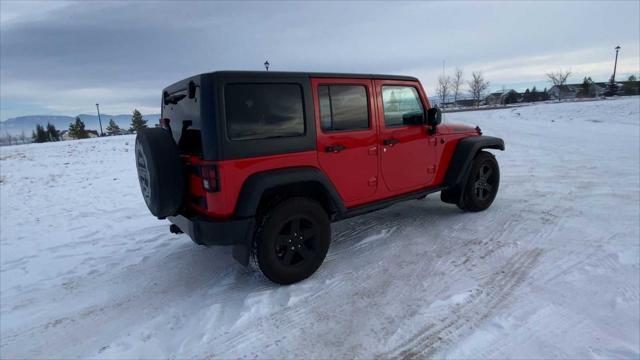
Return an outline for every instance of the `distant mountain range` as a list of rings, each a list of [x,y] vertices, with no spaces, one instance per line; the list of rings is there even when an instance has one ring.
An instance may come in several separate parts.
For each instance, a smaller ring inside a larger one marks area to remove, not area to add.
[[[38,123],[44,126],[48,123],[53,124],[59,130],[67,130],[71,122],[75,121],[75,116],[38,115],[23,116],[10,118],[0,123],[0,135],[7,133],[14,135],[18,135],[23,131],[29,136]],[[122,128],[127,130],[130,126],[132,114],[127,114],[117,115],[101,114],[102,126],[105,132],[110,120],[112,119]],[[85,124],[86,129],[95,130],[100,130],[99,122],[97,115],[80,114],[79,117]],[[152,126],[159,121],[160,114],[143,114],[143,119],[148,120],[148,124]]]

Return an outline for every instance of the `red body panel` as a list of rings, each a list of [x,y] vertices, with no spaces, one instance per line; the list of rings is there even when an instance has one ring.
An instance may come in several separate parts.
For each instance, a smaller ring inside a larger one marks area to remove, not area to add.
[[[319,165],[334,185],[340,196],[346,205],[360,201],[367,201],[376,193],[378,173],[378,145],[377,116],[373,98],[373,81],[366,79],[335,79],[321,78],[311,80],[317,136],[317,153]],[[366,130],[348,131],[336,131],[326,132],[322,130],[321,125],[320,107],[318,99],[318,86],[326,84],[357,85],[365,86],[367,91],[370,128]],[[326,149],[337,146],[343,146],[344,150],[333,152]]]
[[[311,82],[317,137],[317,150],[268,156],[212,162],[207,162],[193,156],[183,158],[186,164],[194,165],[213,164],[218,165],[219,192],[206,192],[202,185],[202,179],[194,173],[189,173],[188,180],[191,197],[202,201],[189,201],[189,206],[192,211],[214,218],[229,218],[233,216],[241,189],[248,177],[260,172],[291,167],[314,167],[320,169],[330,179],[347,208],[358,206],[415,191],[441,185],[458,142],[465,137],[479,135],[476,129],[462,125],[439,125],[435,134],[429,134],[425,126],[414,125],[385,128],[381,85],[406,85],[415,87],[418,91],[425,111],[430,108],[428,99],[419,82],[409,81],[332,78],[312,78]],[[322,132],[317,89],[320,84],[342,84],[363,85],[367,88],[370,128],[366,130],[327,132]],[[344,150],[337,152],[326,152],[327,147],[342,145]],[[397,144],[385,145],[384,139],[397,139]]]
[[[380,135],[379,142],[382,150],[380,156],[382,178],[390,195],[416,190],[430,185],[430,181],[436,172],[434,167],[436,154],[435,146],[437,143],[434,135],[429,135],[425,125],[406,125],[387,128],[384,122],[384,112],[381,88],[385,85],[397,85],[415,87],[421,99],[423,109],[429,109],[429,103],[419,83],[408,81],[384,80],[375,80],[376,92],[376,103],[380,119],[378,124]],[[397,141],[397,144],[384,145],[385,140]]]

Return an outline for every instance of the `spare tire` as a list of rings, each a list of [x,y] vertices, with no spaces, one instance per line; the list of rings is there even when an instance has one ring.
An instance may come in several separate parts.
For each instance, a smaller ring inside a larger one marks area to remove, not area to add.
[[[161,128],[151,128],[138,131],[135,146],[135,153],[138,177],[144,200],[151,213],[159,218],[175,215],[182,206],[185,196],[183,167],[179,150],[169,130]]]

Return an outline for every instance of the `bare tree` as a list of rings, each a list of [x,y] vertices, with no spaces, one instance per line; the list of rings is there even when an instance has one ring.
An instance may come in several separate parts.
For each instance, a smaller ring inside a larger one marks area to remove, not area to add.
[[[456,68],[456,70],[452,79],[452,89],[454,96],[454,106],[457,102],[457,100],[460,89],[464,81],[463,76],[463,70],[460,68]]]
[[[447,101],[445,100],[449,97],[451,89],[451,80],[449,76],[441,75],[438,79],[438,81],[437,94],[440,99],[440,101],[441,105]]]
[[[570,76],[571,72],[570,70],[562,71],[564,70],[558,70],[560,71],[547,73],[546,75],[551,83],[554,85],[558,86],[558,100],[560,103],[562,92],[561,94],[562,88],[562,87],[566,82],[568,77]]]
[[[19,138],[22,144],[28,143],[27,142],[27,137],[23,129],[21,132],[21,133],[18,138]]]
[[[489,82],[485,80],[483,76],[481,71],[477,72],[472,72],[472,79],[468,82],[469,90],[475,102],[476,106],[479,106],[482,97],[489,86]]]
[[[12,145],[16,139],[6,131],[5,130],[5,134],[1,136],[0,137],[0,144],[3,145]]]

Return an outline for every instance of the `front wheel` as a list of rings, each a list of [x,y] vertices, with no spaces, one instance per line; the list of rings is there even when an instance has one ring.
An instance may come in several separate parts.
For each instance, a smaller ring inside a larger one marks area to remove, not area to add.
[[[313,274],[323,262],[329,247],[331,235],[330,224],[327,214],[320,204],[310,199],[299,197],[295,197],[281,202],[263,216],[257,229],[251,256],[254,263],[268,279],[279,284],[291,284],[305,279]]]
[[[463,210],[475,212],[485,210],[491,205],[495,198],[499,187],[500,177],[498,162],[492,154],[481,150],[475,157],[460,201],[457,205]]]

